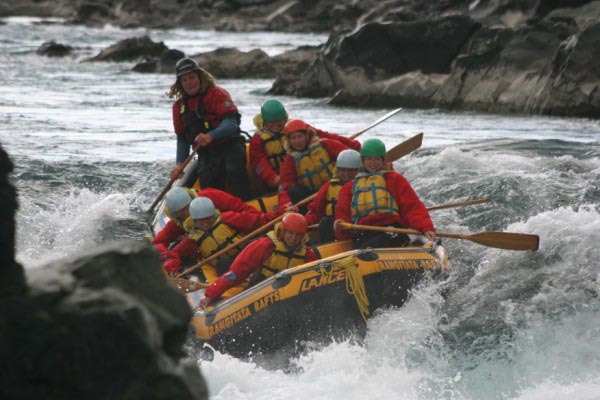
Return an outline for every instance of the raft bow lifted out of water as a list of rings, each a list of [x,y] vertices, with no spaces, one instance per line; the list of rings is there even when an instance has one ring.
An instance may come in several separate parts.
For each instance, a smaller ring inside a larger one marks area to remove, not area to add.
[[[243,358],[259,353],[268,354],[281,350],[294,352],[308,342],[322,342],[346,338],[353,334],[365,333],[366,319],[378,308],[389,306],[402,306],[414,286],[428,270],[444,270],[448,264],[443,248],[430,242],[422,247],[352,250],[350,241],[345,241],[319,246],[322,259],[283,271],[252,287],[205,310],[196,307],[203,294],[199,291],[188,293],[188,299],[195,309],[191,324],[195,338],[202,344],[206,344],[219,351]]]

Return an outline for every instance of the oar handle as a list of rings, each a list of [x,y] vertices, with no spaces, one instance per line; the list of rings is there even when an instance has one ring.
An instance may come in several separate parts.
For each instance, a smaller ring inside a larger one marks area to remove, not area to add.
[[[177,278],[190,273],[204,265],[225,254],[234,248],[238,246],[244,242],[260,234],[272,227],[284,217],[285,213],[284,213],[279,216],[266,224],[236,241],[228,246],[206,258],[179,274]],[[311,201],[316,197],[316,193],[309,196],[295,204],[295,206],[299,207]]]
[[[176,179],[172,177],[152,204],[147,211],[149,213],[153,212],[155,207],[169,190],[173,184]],[[200,147],[200,145],[196,145],[198,146],[194,147],[191,153],[182,163],[180,167],[183,170],[192,159]]]

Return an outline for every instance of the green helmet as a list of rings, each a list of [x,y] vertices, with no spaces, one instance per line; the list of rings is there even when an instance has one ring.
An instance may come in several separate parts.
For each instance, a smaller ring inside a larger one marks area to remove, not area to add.
[[[283,105],[279,100],[273,99],[269,99],[262,104],[261,109],[261,114],[264,122],[285,120],[287,117],[286,111]]]
[[[360,152],[361,157],[378,156],[385,157],[386,151],[385,145],[382,141],[378,139],[372,138],[373,139],[368,139],[362,144]]]

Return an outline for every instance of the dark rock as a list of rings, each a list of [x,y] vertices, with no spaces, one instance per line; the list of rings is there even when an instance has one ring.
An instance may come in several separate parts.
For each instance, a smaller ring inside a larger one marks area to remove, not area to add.
[[[103,50],[97,55],[85,61],[121,61],[134,60],[142,58],[158,58],[168,49],[163,42],[156,43],[147,36],[125,39]]]
[[[256,49],[247,52],[243,52],[232,48],[221,48],[210,52],[194,55],[193,58],[198,62],[200,66],[209,71],[216,77],[221,78],[268,78],[275,76],[275,68],[271,59],[264,51]]]
[[[18,208],[17,195],[14,187],[9,180],[9,176],[13,171],[13,164],[8,155],[0,144],[0,221],[3,221],[0,225],[0,303],[4,298],[24,293],[26,290],[25,279],[23,269],[15,260],[15,213]],[[0,331],[0,343],[2,335]]]
[[[46,42],[41,45],[35,52],[40,55],[45,55],[51,57],[60,57],[65,56],[71,53],[73,49],[73,47],[66,45],[57,43],[54,41],[49,41],[51,42]]]
[[[206,387],[197,367],[190,361],[182,360],[182,350],[191,313],[183,295],[164,281],[158,256],[147,244],[140,242],[125,242],[114,248],[105,248],[73,260],[57,262],[29,272],[30,295],[0,299],[0,354],[1,360],[10,360],[10,366],[0,374],[0,398],[89,399],[207,399]]]

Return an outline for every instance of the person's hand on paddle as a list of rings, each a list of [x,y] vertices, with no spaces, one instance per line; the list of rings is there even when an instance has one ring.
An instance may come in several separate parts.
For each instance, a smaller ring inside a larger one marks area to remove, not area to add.
[[[208,305],[209,305],[212,300],[212,298],[205,296],[200,300],[199,305],[200,308],[205,310]]]
[[[183,167],[182,169],[181,164],[177,164],[171,171],[170,174],[170,178],[173,180],[181,178],[184,174]]]
[[[435,232],[431,231],[427,231],[423,233],[430,241],[434,241],[436,240],[436,236]]]
[[[214,139],[212,135],[205,133],[201,133],[196,136],[195,141],[198,147],[205,147],[209,145],[213,142]]]
[[[346,222],[344,221],[340,219],[339,219],[334,222],[334,230],[339,231],[344,231],[346,228],[342,225]]]
[[[297,213],[299,209],[297,206],[290,202],[288,202],[285,206],[284,211],[287,212],[293,212]]]

